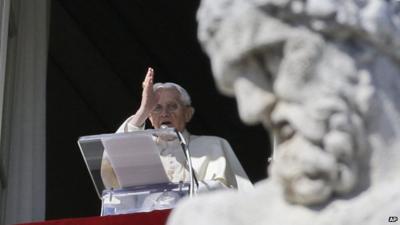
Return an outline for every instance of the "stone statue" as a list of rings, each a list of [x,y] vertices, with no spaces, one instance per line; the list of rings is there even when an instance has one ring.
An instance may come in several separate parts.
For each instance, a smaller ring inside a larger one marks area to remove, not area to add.
[[[323,224],[346,225],[382,224],[400,217],[400,1],[396,0],[203,0],[198,11],[198,35],[201,43],[210,58],[216,82],[222,93],[236,97],[241,119],[247,123],[261,123],[274,134],[277,140],[272,162],[268,169],[270,177],[258,183],[254,191],[246,193],[232,192],[218,192],[183,201],[173,212],[169,224],[173,225],[194,224],[213,224],[226,225],[245,224],[298,225]]]

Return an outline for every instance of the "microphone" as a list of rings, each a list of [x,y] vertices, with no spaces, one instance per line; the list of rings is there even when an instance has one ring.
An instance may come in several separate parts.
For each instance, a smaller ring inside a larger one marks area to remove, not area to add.
[[[176,139],[177,139],[176,130],[175,128],[171,128],[164,124],[159,127],[161,128],[157,130],[157,134],[158,138],[159,138],[164,141],[172,141]]]
[[[177,137],[179,141],[184,154],[186,159],[189,171],[190,187],[190,197],[192,197],[195,193],[195,187],[198,188],[199,184],[193,168],[192,166],[192,162],[190,152],[188,148],[188,145],[182,133],[180,132],[175,128],[168,127],[167,125],[163,124],[162,124],[158,132],[158,137],[163,140],[168,141],[174,141]]]

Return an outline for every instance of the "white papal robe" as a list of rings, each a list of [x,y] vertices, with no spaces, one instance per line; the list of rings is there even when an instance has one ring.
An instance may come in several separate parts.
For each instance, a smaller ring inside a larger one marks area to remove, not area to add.
[[[228,142],[222,138],[214,136],[199,136],[190,134],[186,129],[183,134],[191,154],[192,163],[195,174],[200,184],[200,191],[223,188],[234,188],[242,191],[252,189],[253,186]],[[172,182],[189,181],[189,177],[185,159],[183,156],[181,148],[172,149],[168,148],[160,151],[161,160],[166,171],[167,175]],[[119,187],[118,183],[110,165],[106,157],[103,157],[102,174],[103,181],[106,187]],[[129,132],[143,130],[145,127],[137,127],[129,123],[131,119],[131,116],[123,123],[117,131],[117,133],[124,132]]]

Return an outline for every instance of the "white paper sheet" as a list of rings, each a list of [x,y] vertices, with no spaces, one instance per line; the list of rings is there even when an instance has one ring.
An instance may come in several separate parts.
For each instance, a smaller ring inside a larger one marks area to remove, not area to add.
[[[115,136],[111,138],[106,138],[102,139],[103,144],[108,157],[117,177],[121,187],[128,187],[161,183],[167,183],[169,180],[166,174],[159,155],[159,151],[157,146],[153,140],[151,133],[139,133],[134,135],[129,135]]]

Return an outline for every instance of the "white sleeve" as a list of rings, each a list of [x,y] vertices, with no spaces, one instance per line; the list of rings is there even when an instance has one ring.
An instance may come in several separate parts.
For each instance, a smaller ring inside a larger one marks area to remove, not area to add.
[[[199,181],[199,185],[197,191],[199,193],[207,192],[220,189],[226,189],[228,188],[224,183],[219,180],[209,180],[207,181]]]
[[[131,116],[123,122],[123,124],[117,129],[116,133],[122,133],[136,131],[140,130],[144,130],[145,126],[145,122],[142,126],[138,127],[132,124],[131,123],[131,122],[133,115]]]
[[[225,156],[226,157],[227,169],[226,173],[227,177],[228,183],[234,184],[234,187],[238,189],[240,191],[246,191],[251,190],[253,189],[253,185],[251,181],[249,179],[241,164],[235,154],[230,145],[226,140],[222,138],[222,144]]]

